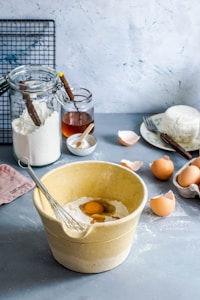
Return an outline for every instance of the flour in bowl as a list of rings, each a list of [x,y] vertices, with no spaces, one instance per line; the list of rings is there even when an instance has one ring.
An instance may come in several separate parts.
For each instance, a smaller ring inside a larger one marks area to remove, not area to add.
[[[75,218],[79,223],[83,225],[87,225],[92,224],[98,222],[106,222],[113,221],[122,218],[130,214],[129,213],[127,208],[121,201],[115,200],[110,200],[98,198],[86,197],[82,197],[78,199],[65,205],[64,208],[65,209],[69,212],[71,216]],[[90,209],[89,207],[90,204]]]

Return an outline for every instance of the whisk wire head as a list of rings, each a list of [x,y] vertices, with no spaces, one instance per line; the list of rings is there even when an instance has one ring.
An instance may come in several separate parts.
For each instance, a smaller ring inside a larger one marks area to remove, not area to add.
[[[34,172],[29,163],[29,161],[27,157],[26,159],[27,163],[24,163],[19,160],[18,161],[19,166],[27,171],[36,184],[36,185],[44,195],[49,202],[54,213],[56,218],[69,229],[72,229],[78,232],[82,232],[86,230],[87,228],[82,225],[68,212],[53,198],[44,185],[39,179]]]

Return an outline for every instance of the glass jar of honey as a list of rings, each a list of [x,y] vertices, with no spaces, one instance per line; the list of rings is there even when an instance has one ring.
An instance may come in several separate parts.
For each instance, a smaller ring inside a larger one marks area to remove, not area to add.
[[[62,106],[62,134],[66,137],[68,137],[73,134],[78,133],[82,133],[88,126],[90,124],[94,122],[94,108],[93,103],[92,94],[88,89],[80,87],[73,87],[71,90],[73,94],[73,100],[72,100],[68,98],[65,103],[66,104]],[[93,132],[94,128],[93,129],[91,132]]]

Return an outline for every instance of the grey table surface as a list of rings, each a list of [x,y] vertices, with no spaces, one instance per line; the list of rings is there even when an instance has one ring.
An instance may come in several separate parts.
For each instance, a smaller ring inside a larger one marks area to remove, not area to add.
[[[0,299],[56,299],[83,300],[121,299],[125,300],[134,299],[163,299],[200,299],[200,199],[185,199],[181,197],[172,183],[172,178],[165,182],[155,179],[149,169],[149,163],[166,154],[172,158],[176,171],[188,161],[176,153],[159,149],[147,143],[142,137],[135,145],[128,147],[120,145],[117,139],[117,130],[133,130],[140,135],[141,114],[97,114],[95,118],[96,125],[94,134],[98,140],[98,144],[94,153],[85,157],[78,157],[69,153],[65,146],[65,139],[63,139],[63,150],[60,159],[47,167],[34,168],[36,173],[40,177],[48,171],[59,166],[75,161],[88,160],[100,160],[120,163],[121,158],[133,161],[140,160],[144,162],[142,168],[137,172],[143,179],[147,186],[149,195],[147,203],[139,221],[130,254],[123,264],[114,269],[107,272],[96,274],[83,274],[74,272],[64,268],[55,261],[51,254],[40,218],[35,209],[32,200],[32,190],[8,204],[0,206]],[[173,214],[165,218],[161,218],[153,214],[149,205],[149,198],[165,192],[172,189],[176,196],[176,208]],[[12,145],[0,145],[0,164],[4,163],[8,164],[27,176],[26,171],[20,169],[13,157],[12,150]],[[198,152],[194,151],[193,156],[198,156]]]

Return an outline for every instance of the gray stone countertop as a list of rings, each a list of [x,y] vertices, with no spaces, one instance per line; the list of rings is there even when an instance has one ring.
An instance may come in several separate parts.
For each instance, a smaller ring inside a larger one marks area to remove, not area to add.
[[[95,129],[94,134],[98,141],[97,147],[94,153],[85,157],[78,157],[69,153],[65,145],[65,139],[63,139],[63,150],[60,159],[53,164],[35,169],[36,174],[40,177],[52,169],[71,162],[85,160],[100,160],[120,163],[121,158],[133,161],[138,160],[145,162],[137,174],[142,177],[148,188],[148,200],[140,219],[136,232],[130,254],[123,264],[108,272],[88,275],[74,272],[64,268],[55,261],[51,254],[40,218],[32,202],[32,190],[11,203],[0,206],[0,299],[44,299],[93,300],[112,299],[127,300],[136,299],[140,300],[173,299],[200,299],[200,287],[199,283],[200,269],[200,199],[185,199],[181,197],[172,183],[172,178],[165,182],[155,179],[149,169],[149,163],[165,154],[170,156],[174,163],[176,171],[188,161],[177,153],[163,150],[155,147],[146,142],[142,137],[136,144],[130,147],[126,147],[119,144],[117,137],[118,130],[132,130],[140,135],[140,125],[142,121],[142,114],[97,114],[95,118]],[[166,192],[171,189],[176,195],[176,209],[169,217],[161,218],[152,213],[149,204],[149,198]],[[12,155],[12,145],[0,145],[0,163],[8,164],[27,176],[26,171],[19,168]],[[193,151],[193,157],[198,156],[198,151]]]

